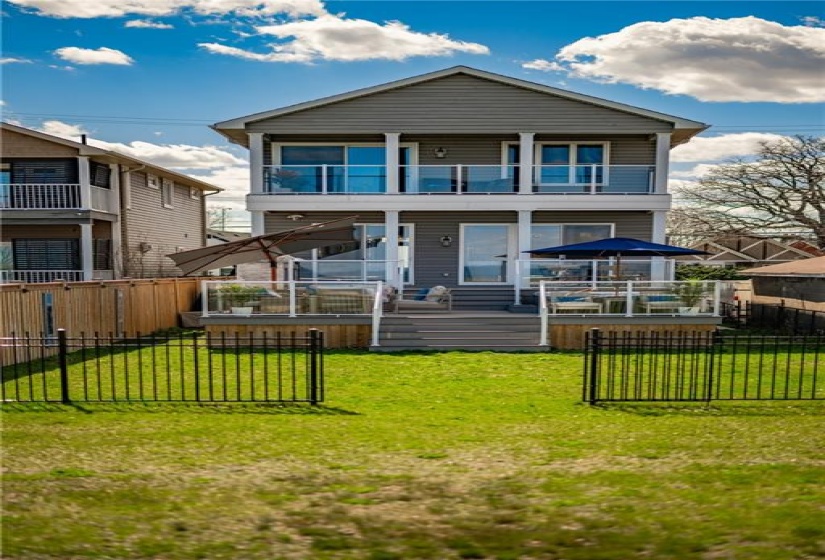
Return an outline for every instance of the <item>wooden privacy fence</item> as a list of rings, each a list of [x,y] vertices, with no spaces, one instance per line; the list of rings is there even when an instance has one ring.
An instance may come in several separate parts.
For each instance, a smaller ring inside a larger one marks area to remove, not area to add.
[[[179,312],[191,310],[200,292],[200,278],[164,278],[160,279],[138,279],[80,282],[66,282],[27,284],[0,284],[0,337],[29,334],[33,336],[56,337],[56,329],[61,328],[73,333],[95,333],[120,335],[151,332],[179,325]]]

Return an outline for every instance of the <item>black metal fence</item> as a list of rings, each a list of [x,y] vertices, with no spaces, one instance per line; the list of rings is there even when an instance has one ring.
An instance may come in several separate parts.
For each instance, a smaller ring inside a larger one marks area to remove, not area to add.
[[[0,370],[2,377],[0,396],[4,402],[241,402],[318,403],[324,400],[324,344],[322,331],[310,330],[308,336],[214,336],[202,333],[124,338],[101,335],[70,337],[60,329],[56,337],[16,336],[0,339]]]
[[[825,334],[790,336],[760,336],[722,335],[718,332],[674,333],[604,333],[594,328],[587,336],[584,373],[583,400],[590,403],[628,401],[701,401],[724,400],[825,400]]]
[[[779,304],[767,304],[748,302],[736,302],[732,304],[722,304],[722,314],[725,321],[736,326],[764,329],[786,334],[815,334],[825,332],[825,312],[821,311],[789,307]]]

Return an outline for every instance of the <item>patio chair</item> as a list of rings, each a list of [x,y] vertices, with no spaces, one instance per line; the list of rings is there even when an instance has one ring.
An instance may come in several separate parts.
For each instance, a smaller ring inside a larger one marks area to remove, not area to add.
[[[560,313],[592,313],[603,314],[603,304],[599,302],[594,301],[592,297],[585,295],[555,294],[551,294],[550,299],[550,305],[551,313],[557,314]]]
[[[641,302],[644,307],[647,314],[651,314],[656,312],[673,313],[678,313],[680,308],[684,306],[680,298],[674,295],[666,294],[650,294],[641,296]]]
[[[451,290],[443,286],[435,286],[428,289],[423,289],[412,299],[404,299],[402,294],[399,294],[392,303],[395,313],[408,312],[450,312],[452,307],[452,299]]]

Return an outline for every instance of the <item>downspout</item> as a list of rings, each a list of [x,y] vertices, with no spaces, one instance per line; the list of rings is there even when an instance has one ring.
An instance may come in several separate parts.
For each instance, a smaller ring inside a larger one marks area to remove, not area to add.
[[[129,229],[127,215],[127,211],[131,205],[132,196],[131,191],[131,173],[145,169],[147,165],[141,165],[134,168],[123,166],[121,168],[121,176],[120,187],[121,191],[120,202],[121,245],[119,249],[121,254],[121,271],[126,272],[126,259],[129,253],[129,243],[130,239],[128,233]],[[124,192],[124,188],[128,190],[128,196],[123,196]]]

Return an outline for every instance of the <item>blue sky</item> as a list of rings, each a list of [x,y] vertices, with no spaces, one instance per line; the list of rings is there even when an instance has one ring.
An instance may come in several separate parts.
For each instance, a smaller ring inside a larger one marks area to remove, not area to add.
[[[712,2],[478,1],[158,0],[7,0],[4,6],[2,98],[3,119],[56,134],[72,136],[84,132],[108,146],[210,180],[228,189],[215,204],[241,209],[246,153],[206,127],[210,123],[461,64],[713,124],[702,140],[675,152],[674,181],[687,180],[704,166],[721,158],[752,153],[757,141],[779,134],[821,134],[825,128],[825,35],[823,2],[721,1]]]

